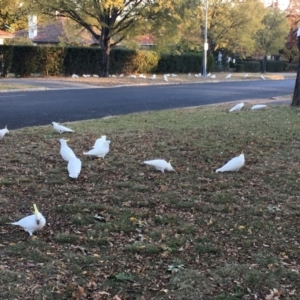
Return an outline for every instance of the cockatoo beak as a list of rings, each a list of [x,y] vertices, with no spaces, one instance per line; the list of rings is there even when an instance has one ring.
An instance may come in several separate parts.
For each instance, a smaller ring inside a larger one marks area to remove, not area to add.
[[[67,142],[68,142],[71,140],[69,139],[64,140]]]
[[[5,129],[7,129],[7,125],[6,124]]]

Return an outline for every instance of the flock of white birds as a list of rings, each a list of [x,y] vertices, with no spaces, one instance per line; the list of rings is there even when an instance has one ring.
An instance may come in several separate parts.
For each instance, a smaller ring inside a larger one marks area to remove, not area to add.
[[[60,154],[63,159],[68,162],[67,167],[69,173],[69,177],[76,179],[80,175],[82,163],[80,159],[76,156],[74,152],[67,144],[68,140],[60,139]],[[32,236],[33,233],[41,229],[45,226],[46,220],[42,214],[38,210],[34,203],[34,214],[27,216],[16,222],[10,223],[13,225],[17,225],[21,227]],[[85,155],[95,156],[99,158],[104,158],[108,154],[109,150],[110,141],[106,139],[105,134],[102,137],[97,139],[91,150],[82,153]],[[222,167],[217,169],[215,173],[238,171],[245,163],[245,157],[242,152],[240,155],[231,159]],[[163,159],[155,159],[144,161],[144,164],[154,167],[157,170],[163,173],[166,171],[175,171],[170,163]],[[53,128],[56,131],[61,134],[66,132],[69,133],[75,131],[56,122],[52,122]],[[244,103],[238,103],[228,111],[231,112],[235,112],[239,111],[244,107]],[[0,141],[9,131],[6,127],[0,130]],[[263,109],[267,107],[266,105],[253,105],[250,110]],[[164,75],[166,76],[170,76],[169,74]],[[172,74],[173,77],[177,75]]]
[[[134,79],[139,78],[155,80],[157,78],[156,75],[157,74],[154,74],[150,77],[145,76],[147,75],[141,74],[139,75],[131,74],[126,77]],[[167,82],[168,80],[169,82],[168,77],[176,77],[179,75],[175,74],[164,74],[163,76],[163,80]],[[214,74],[209,73],[205,76],[208,78],[212,79],[216,79],[218,77]],[[99,77],[98,75],[94,74],[95,75],[84,74],[81,76],[85,78],[94,77]],[[108,76],[114,78],[119,77],[124,77],[124,74],[116,75],[113,74]],[[232,74],[230,73],[225,76],[225,79],[229,79],[232,78]],[[198,78],[202,77],[202,75],[201,73],[197,73],[193,75]],[[80,76],[76,75],[78,74],[74,74],[70,77],[75,78],[79,78]],[[265,77],[262,75],[259,77],[264,80],[265,80]],[[248,75],[247,73],[243,76],[244,78],[248,77]],[[190,72],[187,77],[191,77],[192,76]]]

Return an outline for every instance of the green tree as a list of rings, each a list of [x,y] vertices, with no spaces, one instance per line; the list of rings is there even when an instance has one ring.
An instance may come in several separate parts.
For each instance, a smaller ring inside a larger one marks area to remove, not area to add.
[[[17,30],[23,29],[27,27],[27,10],[25,6],[23,5],[22,1],[16,0],[0,0],[0,29],[5,31],[12,30],[14,31]]]
[[[109,59],[111,48],[121,42],[136,26],[140,26],[141,22],[145,20],[154,20],[167,14],[160,14],[161,10],[169,11],[169,15],[171,15],[172,4],[172,0],[83,0],[59,0],[55,1],[43,0],[27,0],[31,8],[36,10],[36,12],[49,15],[54,15],[58,13],[61,16],[68,17],[83,27],[98,41],[100,46],[103,50],[102,63],[100,75],[106,78],[109,74]]]
[[[272,8],[268,8],[268,11],[264,18],[263,17],[262,23],[264,27],[257,32],[254,36],[256,43],[258,49],[264,53],[264,61],[262,69],[262,72],[265,72],[267,55],[278,55],[279,51],[284,47],[286,38],[289,32],[289,24],[284,12],[280,11],[278,8],[274,8],[270,7]]]
[[[208,35],[210,42],[210,49],[214,51],[225,48],[229,51],[235,53],[242,55],[249,55],[255,48],[255,41],[253,38],[253,33],[259,30],[262,26],[261,22],[265,13],[265,8],[260,0],[246,0],[242,1],[238,0],[210,0],[208,12],[209,17],[208,24]]]

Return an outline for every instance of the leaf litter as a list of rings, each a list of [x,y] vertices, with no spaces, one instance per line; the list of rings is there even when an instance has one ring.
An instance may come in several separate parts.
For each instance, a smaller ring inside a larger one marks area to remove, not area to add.
[[[70,124],[77,134],[66,134],[70,146],[83,161],[81,174],[77,180],[70,179],[59,151],[59,135],[54,133],[51,125],[12,131],[1,141],[0,174],[1,193],[0,222],[1,237],[0,244],[0,284],[4,299],[219,299],[298,299],[300,290],[299,259],[299,159],[298,110],[283,106],[273,106],[266,111],[251,112],[247,104],[245,111],[232,115],[227,112],[227,106],[143,113],[102,120],[92,120]],[[47,220],[47,225],[31,239],[25,232],[8,224],[30,213],[34,202]],[[104,133],[112,141],[110,153],[102,160],[83,156],[82,152]],[[244,150],[246,165],[237,173],[216,174],[215,170],[233,156]],[[177,173],[160,173],[142,164],[144,160],[154,158],[170,159]]]

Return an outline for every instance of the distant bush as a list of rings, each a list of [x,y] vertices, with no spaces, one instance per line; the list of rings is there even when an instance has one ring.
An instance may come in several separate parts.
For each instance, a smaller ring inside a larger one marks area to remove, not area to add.
[[[258,61],[243,61],[242,63],[244,66],[244,71],[247,72],[260,72],[261,70],[261,63]]]
[[[173,54],[162,54],[158,62],[157,71],[159,73],[185,73],[192,72],[197,73],[201,72],[202,64],[202,55],[199,53],[184,53],[179,55]],[[209,69],[209,62],[208,60],[207,66]]]
[[[8,75],[9,71],[11,68],[13,57],[13,46],[7,45],[2,45],[0,48],[0,73],[2,77],[6,77]]]
[[[285,62],[284,65],[284,71],[288,71],[286,72],[293,71],[297,71],[298,69],[298,64],[289,63]]]
[[[6,76],[9,72],[21,77],[30,76],[35,73],[45,76],[55,76],[62,75],[69,76],[73,74],[81,75],[86,74],[100,74],[103,68],[102,61],[102,50],[98,48],[88,47],[69,47],[47,46],[13,45],[0,45],[0,53],[2,61],[2,65],[1,76]],[[188,72],[198,73],[202,71],[202,53],[185,53],[176,55],[172,54],[162,54],[152,51],[140,50],[112,49],[110,55],[109,74],[132,73],[190,73]],[[207,71],[210,72],[214,69],[214,58],[211,53],[207,58]]]
[[[269,72],[283,72],[284,70],[284,62],[282,61],[278,61],[268,60],[266,66],[266,71]]]
[[[239,64],[235,64],[235,71],[238,72],[245,72],[245,69],[244,64],[238,63]]]
[[[14,45],[13,48],[13,55],[11,67],[11,72],[13,72],[16,76],[25,77],[29,76],[33,73],[37,73],[40,71],[39,68],[39,62],[40,54],[39,47],[32,46],[28,45]]]

